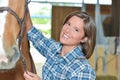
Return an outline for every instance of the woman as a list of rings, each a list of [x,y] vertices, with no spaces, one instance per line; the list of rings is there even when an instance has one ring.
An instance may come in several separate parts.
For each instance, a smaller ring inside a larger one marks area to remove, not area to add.
[[[36,49],[45,57],[46,57],[46,62],[43,67],[42,72],[42,79],[40,79],[38,75],[30,72],[29,71],[24,73],[24,76],[26,80],[95,80],[96,74],[95,76],[95,72],[92,68],[87,59],[89,59],[93,52],[95,46],[96,40],[96,26],[93,20],[89,15],[88,13],[84,12],[73,12],[67,16],[63,24],[63,26],[60,35],[60,42],[56,42],[55,40],[44,37],[41,32],[39,32],[34,26],[33,28],[29,13],[27,16],[26,27],[28,31],[28,40],[30,40],[33,44]]]

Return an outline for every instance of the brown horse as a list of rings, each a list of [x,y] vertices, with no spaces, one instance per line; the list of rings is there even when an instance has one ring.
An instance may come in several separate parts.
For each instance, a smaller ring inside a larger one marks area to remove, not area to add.
[[[27,40],[26,31],[24,28],[25,17],[27,13],[27,9],[28,3],[31,1],[25,0],[0,0],[0,80],[24,80],[24,79],[23,75],[24,71],[28,70],[32,72],[36,73],[35,66],[33,62],[32,55],[31,57],[30,50],[29,41]],[[1,4],[2,3],[4,4]]]

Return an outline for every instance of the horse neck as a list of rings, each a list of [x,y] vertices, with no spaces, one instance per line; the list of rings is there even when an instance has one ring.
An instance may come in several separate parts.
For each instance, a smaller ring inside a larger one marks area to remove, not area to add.
[[[25,0],[9,0],[8,7],[9,7],[13,10],[18,14],[20,18],[23,18],[24,14],[25,6]],[[24,6],[21,6],[22,5]]]

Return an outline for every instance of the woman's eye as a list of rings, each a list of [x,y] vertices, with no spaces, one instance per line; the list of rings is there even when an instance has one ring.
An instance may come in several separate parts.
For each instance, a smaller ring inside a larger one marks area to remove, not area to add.
[[[79,29],[75,29],[75,31],[79,32]]]

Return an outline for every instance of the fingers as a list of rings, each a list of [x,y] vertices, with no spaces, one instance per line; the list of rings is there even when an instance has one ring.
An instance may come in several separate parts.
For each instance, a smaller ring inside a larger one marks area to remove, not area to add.
[[[36,77],[36,74],[32,73],[28,71],[27,70],[27,74],[32,77]]]
[[[27,73],[29,72],[25,73],[27,72],[24,72],[24,76],[25,80],[32,80],[32,77]]]
[[[24,76],[25,80],[40,80],[40,77],[36,74],[32,73],[28,71],[26,72],[24,72]]]

